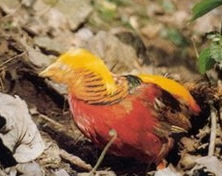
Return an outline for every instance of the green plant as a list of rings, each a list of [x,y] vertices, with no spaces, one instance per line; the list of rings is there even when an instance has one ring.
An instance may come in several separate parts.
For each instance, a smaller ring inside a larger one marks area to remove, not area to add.
[[[216,31],[217,32],[211,32],[207,34],[207,39],[211,40],[209,46],[203,49],[200,53],[198,57],[198,67],[201,74],[204,74],[205,72],[213,67],[215,63],[222,63],[222,32],[220,29],[220,32]],[[209,12],[219,6],[222,5],[222,0],[203,0],[194,5],[194,6],[192,9],[192,13],[191,21],[193,21]]]

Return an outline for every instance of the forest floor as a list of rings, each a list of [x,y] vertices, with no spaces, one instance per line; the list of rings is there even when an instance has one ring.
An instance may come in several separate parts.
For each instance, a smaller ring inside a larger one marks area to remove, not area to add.
[[[43,154],[36,158],[34,166],[29,163],[22,163],[24,171],[6,159],[9,163],[5,164],[1,160],[4,154],[0,149],[0,164],[10,166],[7,170],[3,166],[0,174],[10,175],[37,176],[62,176],[87,175],[96,163],[101,152],[93,143],[84,137],[80,131],[76,128],[71,116],[66,98],[66,92],[63,88],[48,81],[38,76],[38,73],[55,60],[58,56],[71,48],[83,47],[100,56],[114,73],[147,73],[165,75],[182,83],[186,84],[201,81],[207,82],[204,76],[199,74],[197,67],[197,58],[195,50],[199,51],[207,45],[205,34],[210,31],[219,30],[222,10],[215,10],[195,22],[189,23],[191,15],[191,9],[196,1],[178,0],[160,0],[156,1],[150,0],[66,0],[62,1],[56,0],[0,0],[0,92],[11,95],[17,95],[27,103],[29,111],[46,145]],[[168,166],[164,171],[155,171],[154,166],[148,169],[147,165],[131,159],[122,158],[107,154],[98,169],[96,175],[141,176],[145,175],[168,176],[194,175],[198,176],[213,175],[219,176],[222,172],[221,153],[221,143],[222,137],[220,112],[220,100],[215,101],[197,118],[202,118],[201,123],[197,120],[194,129],[180,139],[178,143],[166,159]],[[212,79],[211,82],[216,88],[218,80],[214,73],[209,73],[208,78]],[[0,134],[2,128],[0,119]],[[217,134],[212,139],[212,133]]]

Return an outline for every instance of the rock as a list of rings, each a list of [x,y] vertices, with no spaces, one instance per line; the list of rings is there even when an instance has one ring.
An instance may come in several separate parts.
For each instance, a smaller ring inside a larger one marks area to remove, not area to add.
[[[39,46],[42,49],[48,54],[52,54],[57,56],[67,51],[72,47],[73,47],[75,40],[75,36],[72,32],[68,31],[65,31],[54,37],[44,36],[36,36],[34,39],[35,44]]]
[[[92,10],[92,8],[89,0],[80,0],[82,1],[76,0],[72,0],[49,2],[41,0],[39,0],[34,4],[34,8],[37,13],[41,12],[42,19],[44,23],[50,26],[55,30],[57,29],[55,28],[69,28],[72,30],[74,30],[87,19]],[[42,10],[47,9],[44,11]]]
[[[82,1],[76,0],[68,0],[64,1],[58,1],[58,4],[54,7],[63,13],[64,14],[65,14],[71,29],[71,30],[75,30],[80,24],[84,22],[91,12],[92,10],[92,6],[91,8],[90,1],[88,0],[80,0]]]
[[[93,37],[87,42],[85,47],[95,54],[103,59],[111,71],[115,73],[128,73],[135,69],[140,70],[141,68],[138,62],[138,58],[136,54],[136,52],[132,47],[121,42],[118,38],[113,35],[109,33],[104,31],[100,31]]]
[[[24,42],[23,40],[22,45],[24,46],[26,51],[27,51],[28,55],[28,60],[31,62],[27,64],[31,64],[31,66],[34,66],[40,68],[45,67],[52,63],[54,61],[54,57],[52,56],[46,55],[41,52],[41,51],[36,48],[34,49],[35,48]]]
[[[83,47],[86,45],[87,41],[89,41],[91,38],[92,37],[94,36],[91,30],[87,28],[83,28],[79,30],[75,33],[74,39],[72,45],[73,43],[73,46],[82,48]]]
[[[0,3],[0,7],[4,9],[3,10],[7,13],[11,13],[19,6],[19,2],[14,0],[1,0]]]
[[[55,40],[57,39],[52,39],[47,36],[38,36],[40,37],[36,37],[35,36],[34,41],[39,47],[43,49],[49,53],[53,54],[58,55],[61,53],[65,52],[67,49],[66,47],[57,41]]]

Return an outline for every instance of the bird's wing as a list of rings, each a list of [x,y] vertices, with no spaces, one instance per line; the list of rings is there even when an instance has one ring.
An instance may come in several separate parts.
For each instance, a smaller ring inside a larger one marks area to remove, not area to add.
[[[185,132],[191,127],[190,118],[193,112],[191,112],[187,104],[183,101],[184,100],[174,96],[168,92],[158,86],[159,95],[155,97],[153,104],[153,111],[158,114],[156,116],[160,123],[160,128],[157,127],[157,133],[161,129],[170,128],[171,133],[176,133]]]
[[[126,77],[129,83],[128,83],[131,90],[129,92],[137,97],[142,100],[147,107],[152,113],[153,117],[157,119],[158,123],[156,123],[157,125],[155,128],[155,133],[157,133],[159,137],[160,136],[166,136],[168,132],[175,133],[186,132],[191,126],[189,119],[191,115],[196,113],[189,109],[189,104],[182,98],[178,96],[172,94],[157,84],[153,83],[144,83],[143,80],[136,76],[128,75],[124,77]]]

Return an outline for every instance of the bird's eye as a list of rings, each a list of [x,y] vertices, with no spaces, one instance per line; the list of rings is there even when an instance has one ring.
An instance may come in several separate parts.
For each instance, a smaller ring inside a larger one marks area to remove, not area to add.
[[[59,66],[60,70],[65,71],[63,70],[67,70],[67,65],[62,64]]]

